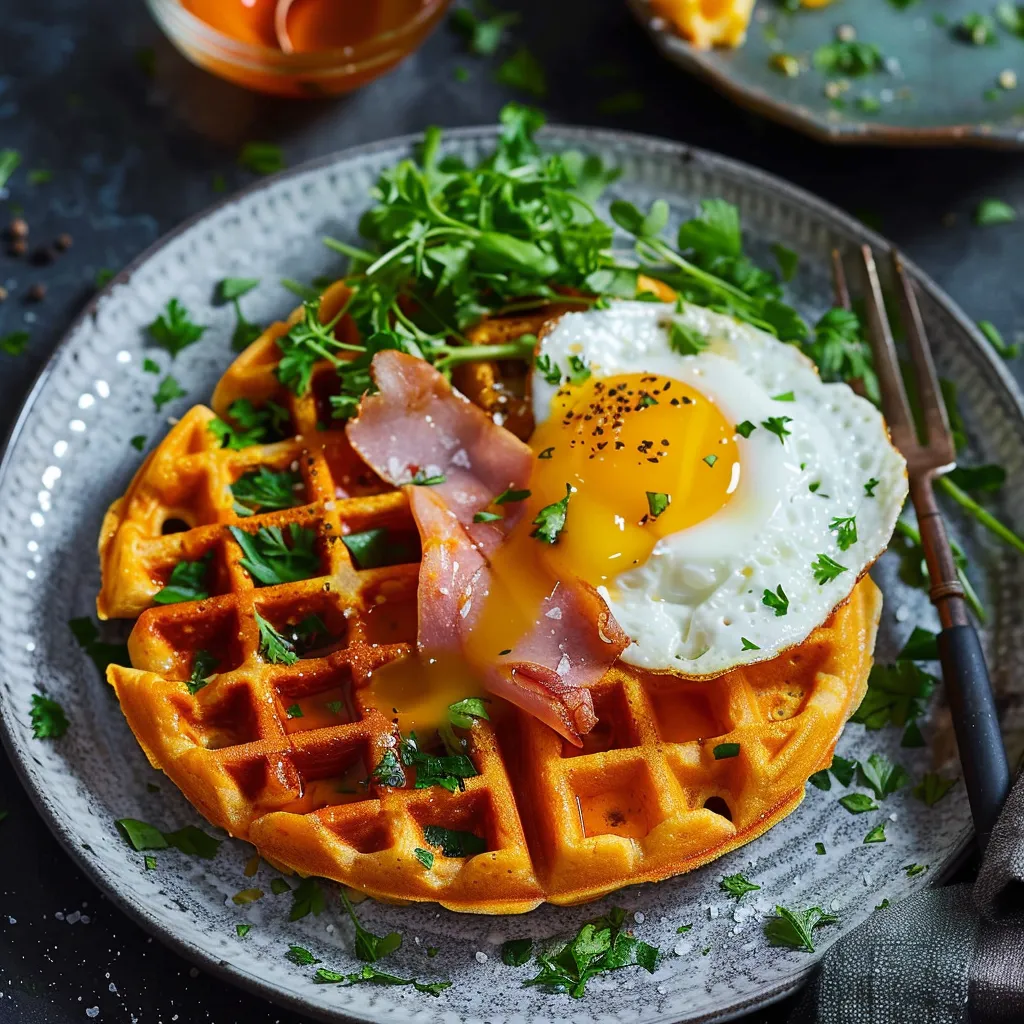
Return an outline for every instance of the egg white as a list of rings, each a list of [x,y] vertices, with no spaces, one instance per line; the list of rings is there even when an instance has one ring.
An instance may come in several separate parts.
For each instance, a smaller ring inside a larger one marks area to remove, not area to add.
[[[748,438],[735,435],[741,470],[730,500],[706,520],[658,541],[647,561],[622,573],[601,589],[615,617],[632,640],[621,660],[652,670],[704,677],[772,657],[803,640],[848,596],[858,578],[885,549],[907,494],[905,461],[891,443],[881,413],[844,383],[823,384],[813,363],[797,349],[752,326],[699,307],[643,302],[618,302],[608,309],[566,314],[545,332],[539,351],[563,368],[572,354],[584,359],[596,377],[628,372],[658,373],[686,383],[713,401],[733,425],[748,421],[758,425]],[[699,331],[711,344],[697,355],[679,355],[669,345],[669,330],[673,319]],[[532,380],[533,409],[538,423],[548,418],[557,389],[535,371]],[[829,525],[834,518],[855,516],[858,541],[843,551]],[[820,553],[847,567],[834,581],[820,585],[810,567]],[[780,585],[790,602],[782,617],[763,602],[764,590],[775,592]],[[759,424],[778,415],[791,417],[785,441]],[[872,478],[879,481],[869,497],[864,486]],[[791,392],[793,402],[771,397]]]

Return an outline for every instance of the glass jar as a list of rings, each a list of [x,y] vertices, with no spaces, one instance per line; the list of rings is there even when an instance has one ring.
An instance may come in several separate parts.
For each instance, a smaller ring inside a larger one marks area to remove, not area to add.
[[[348,5],[342,0],[296,0],[294,6],[286,4],[284,22],[296,22],[295,40],[286,36],[284,42],[294,47],[290,52],[269,43],[280,38],[272,35],[273,11],[278,5],[276,0],[146,0],[152,15],[173,44],[192,63],[246,88],[282,96],[312,98],[344,93],[360,87],[394,67],[422,43],[441,18],[452,0],[349,0],[355,18],[333,17]],[[310,36],[318,28],[326,29],[317,40]]]

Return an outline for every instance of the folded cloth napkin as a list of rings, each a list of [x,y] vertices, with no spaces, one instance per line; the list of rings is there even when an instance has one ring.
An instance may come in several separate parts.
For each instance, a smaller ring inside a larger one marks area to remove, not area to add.
[[[976,883],[925,891],[877,914],[829,949],[789,1022],[795,1024],[1024,1024],[1024,774],[1019,776],[993,832]]]

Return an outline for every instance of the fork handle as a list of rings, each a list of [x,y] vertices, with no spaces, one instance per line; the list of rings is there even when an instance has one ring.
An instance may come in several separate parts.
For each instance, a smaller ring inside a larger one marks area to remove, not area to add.
[[[965,783],[975,827],[979,849],[984,853],[993,827],[1008,794],[1010,786],[1010,772],[1000,732],[994,699],[983,652],[978,635],[972,624],[947,626],[938,636],[938,647]]]

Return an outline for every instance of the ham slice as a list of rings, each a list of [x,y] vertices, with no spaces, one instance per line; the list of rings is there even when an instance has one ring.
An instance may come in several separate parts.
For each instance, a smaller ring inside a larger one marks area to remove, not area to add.
[[[363,397],[358,416],[345,427],[354,450],[386,481],[405,488],[421,539],[423,554],[418,582],[419,647],[421,651],[458,650],[468,655],[467,639],[488,589],[492,572],[490,560],[523,512],[522,502],[503,506],[505,518],[491,523],[475,523],[472,518],[506,488],[523,488],[528,484],[534,458],[530,449],[457,392],[426,361],[391,349],[375,354],[371,368],[379,393]],[[537,609],[534,625],[516,644],[515,659],[496,655],[486,664],[474,665],[492,691],[540,719],[577,746],[597,721],[588,687],[597,682],[629,642],[598,593],[581,579],[552,580],[549,592]],[[445,481],[428,487],[411,484],[417,473],[427,478],[444,475]]]

